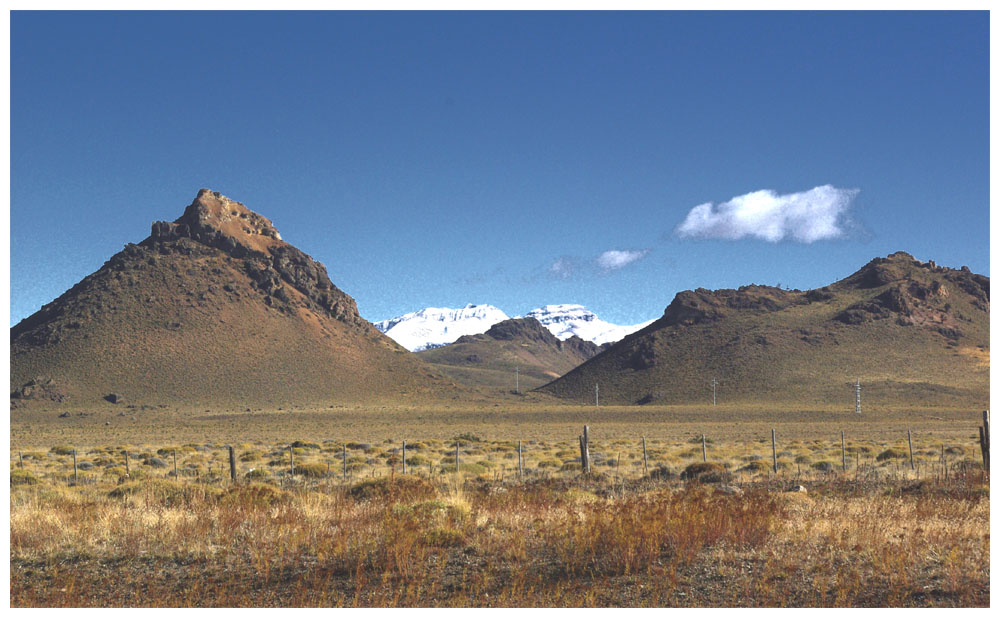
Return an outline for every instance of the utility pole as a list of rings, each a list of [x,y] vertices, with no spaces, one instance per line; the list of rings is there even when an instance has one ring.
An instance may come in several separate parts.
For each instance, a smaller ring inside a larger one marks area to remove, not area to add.
[[[860,380],[859,377],[855,385],[856,397],[856,413],[861,415],[861,389]]]
[[[713,407],[717,406],[716,405],[716,391],[717,381],[715,377],[714,376],[712,381],[713,397]]]
[[[515,370],[516,374],[515,391],[516,394],[519,394],[519,366],[517,366]]]
[[[595,407],[599,407],[599,386],[596,382],[595,385]]]

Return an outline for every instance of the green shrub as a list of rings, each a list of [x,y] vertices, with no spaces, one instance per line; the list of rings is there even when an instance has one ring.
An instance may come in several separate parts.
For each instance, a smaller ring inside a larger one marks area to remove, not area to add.
[[[295,474],[307,477],[315,478],[326,476],[328,469],[327,465],[322,463],[304,463],[295,465]]]
[[[770,468],[761,461],[755,461],[750,462],[746,465],[737,470],[741,472],[757,473],[761,473],[766,471]]]
[[[881,462],[882,461],[887,461],[891,459],[899,459],[907,457],[907,452],[901,449],[890,448],[877,455],[876,460]]]
[[[656,480],[665,480],[674,478],[677,476],[674,471],[667,466],[662,464],[660,464],[651,469],[647,475],[649,479]]]
[[[250,484],[233,487],[220,497],[220,502],[229,505],[237,505],[252,508],[268,508],[276,505],[290,503],[291,495],[287,492],[271,485],[259,483],[250,483]]]
[[[256,468],[249,470],[245,475],[246,480],[260,480],[270,478],[270,474],[269,471],[263,468]]]
[[[462,474],[478,476],[484,474],[488,471],[487,468],[482,465],[478,462],[470,463],[464,463],[460,463],[460,470]],[[442,465],[440,471],[445,474],[454,474],[456,469],[452,459],[452,463]]]
[[[399,475],[394,478],[383,477],[366,480],[354,485],[350,488],[349,493],[354,499],[389,499],[400,501],[427,499],[436,496],[436,491],[433,485],[425,479],[410,475]]]
[[[439,527],[429,531],[423,535],[422,540],[428,546],[445,548],[454,547],[459,547],[465,545],[466,541],[464,534],[461,532],[452,528]]]
[[[10,482],[11,486],[20,485],[33,485],[38,483],[40,480],[29,471],[24,469],[13,469],[10,474]]]
[[[72,455],[75,450],[74,446],[62,445],[51,447],[50,452],[56,455]]]
[[[729,475],[723,467],[715,463],[705,462],[701,462],[688,465],[680,475],[682,480],[696,480],[707,483],[715,483],[724,481]]]

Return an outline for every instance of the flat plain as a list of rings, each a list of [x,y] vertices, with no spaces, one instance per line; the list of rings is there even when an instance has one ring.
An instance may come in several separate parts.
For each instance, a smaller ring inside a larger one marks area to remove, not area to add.
[[[110,404],[101,410],[11,412],[11,603],[15,606],[985,606],[989,605],[989,491],[978,449],[980,411],[943,409],[803,410],[742,406],[593,407],[510,401],[497,404],[232,411],[124,408]],[[582,475],[578,437],[589,425],[592,474]],[[233,447],[237,479],[230,479],[228,445]]]

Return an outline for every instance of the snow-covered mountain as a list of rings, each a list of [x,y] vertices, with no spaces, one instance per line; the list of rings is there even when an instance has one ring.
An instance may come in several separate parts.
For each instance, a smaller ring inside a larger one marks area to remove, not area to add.
[[[576,335],[582,339],[591,341],[598,345],[610,342],[617,342],[626,336],[651,324],[653,320],[633,325],[617,325],[601,320],[592,312],[581,305],[569,304],[547,305],[530,311],[526,317],[534,317],[559,339],[564,340]]]
[[[503,311],[491,305],[479,305],[469,304],[460,309],[442,308],[427,308],[390,319],[373,323],[376,328],[409,350],[415,352],[442,346],[453,342],[463,335],[472,335],[484,333],[493,325],[510,318]]]
[[[493,325],[509,318],[503,311],[492,305],[469,305],[461,309],[439,308],[430,308],[374,323],[375,327],[407,349],[416,352],[452,343],[462,336],[485,333]],[[525,316],[535,318],[560,340],[565,340],[575,335],[599,345],[609,342],[615,342],[650,324],[654,320],[634,325],[617,325],[601,320],[592,312],[579,304],[545,305],[533,310]]]

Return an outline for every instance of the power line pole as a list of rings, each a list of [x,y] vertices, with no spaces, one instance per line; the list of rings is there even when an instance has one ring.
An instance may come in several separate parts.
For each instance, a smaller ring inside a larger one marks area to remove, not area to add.
[[[860,380],[859,377],[855,385],[856,397],[856,413],[861,415],[861,389]]]
[[[714,376],[712,381],[713,395],[713,408],[714,406],[715,408],[717,399],[716,398],[716,391],[717,381],[715,377]]]

